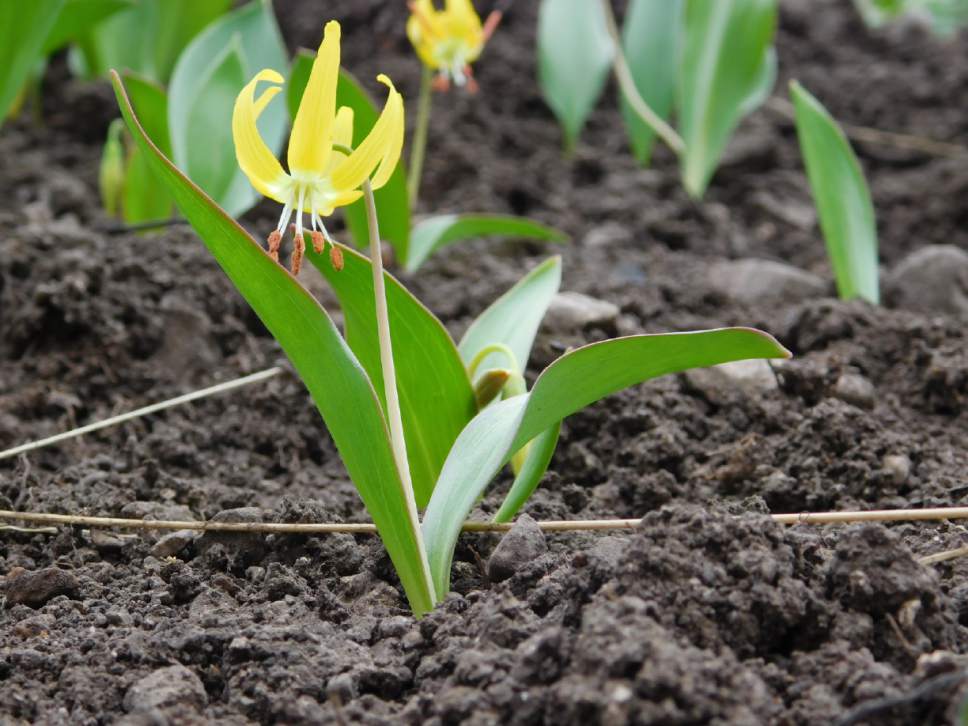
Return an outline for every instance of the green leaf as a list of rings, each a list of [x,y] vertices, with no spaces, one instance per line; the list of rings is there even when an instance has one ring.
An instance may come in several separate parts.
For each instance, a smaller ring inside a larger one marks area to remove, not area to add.
[[[559,421],[531,441],[524,464],[517,476],[494,518],[495,523],[509,522],[533,494],[550,463],[557,445],[560,432],[561,422]]]
[[[623,24],[622,32],[624,53],[637,89],[644,101],[662,118],[668,120],[675,98],[683,25],[683,0],[631,0]],[[620,103],[630,142],[636,159],[643,165],[649,164],[656,134],[640,117],[622,94]]]
[[[612,393],[662,375],[744,359],[789,357],[789,353],[767,333],[747,328],[728,328],[697,332],[632,336],[591,344],[565,354],[541,373],[530,393],[505,400],[486,408],[472,420],[458,438],[445,463],[424,518],[423,529],[435,585],[439,597],[447,593],[454,548],[463,522],[486,487],[513,452],[569,415]]]
[[[287,54],[270,3],[266,0],[255,0],[241,8],[225,15],[202,31],[185,49],[176,63],[169,90],[169,121],[174,162],[191,175],[194,166],[207,163],[197,151],[197,145],[209,143],[223,150],[225,138],[231,141],[231,117],[235,98],[243,84],[237,87],[230,101],[202,101],[206,83],[210,80],[212,62],[238,37],[244,82],[264,68],[270,68],[284,75],[288,65]],[[231,216],[239,216],[257,202],[260,197],[233,160],[228,166],[234,172],[226,190],[219,195],[219,203]],[[260,116],[259,127],[267,146],[276,154],[282,149],[286,130],[286,110],[283,103],[270,104]],[[193,110],[201,101],[223,125],[217,141],[202,137],[192,123],[198,118]],[[215,110],[215,105],[224,106],[221,110]]]
[[[88,33],[74,34],[80,49],[80,55],[75,54],[71,61],[80,74],[89,77],[105,75],[112,68],[132,70],[159,83],[166,83],[169,79],[176,60],[189,42],[207,25],[225,12],[230,4],[230,0],[138,0],[127,3],[127,7],[98,23]],[[106,0],[71,0],[78,4],[100,4]]]
[[[449,450],[462,429],[477,411],[474,394],[457,350],[443,325],[391,275],[385,273],[391,335],[404,430],[416,501],[421,508],[426,506]],[[371,266],[367,258],[344,247],[344,269],[336,271],[325,255],[317,255],[309,249],[307,256],[325,277],[336,293],[344,313],[346,340],[368,374],[383,402],[384,389],[377,332]]]
[[[864,175],[857,158],[840,127],[821,104],[796,81],[789,86],[795,110],[796,127],[802,154],[839,294],[844,299],[860,297],[876,304],[879,300],[878,269],[878,246],[874,209]]]
[[[122,198],[122,217],[128,224],[168,219],[172,212],[173,202],[167,190],[153,174],[149,160],[139,145],[130,145],[125,168]],[[167,96],[160,86],[146,77],[130,72],[123,75],[123,80],[133,107],[148,136],[164,154],[170,154],[170,141],[167,118]]]
[[[0,124],[6,115],[41,55],[42,44],[53,26],[65,0],[9,0],[0,4]]]
[[[189,107],[185,125],[193,131],[188,138],[188,147],[184,167],[187,175],[221,206],[231,208],[233,200],[227,196],[233,180],[239,172],[232,133],[232,112],[236,97],[247,81],[240,37],[235,34],[222,51],[212,59],[208,67],[203,72],[194,101]]]
[[[486,214],[447,214],[430,217],[422,220],[414,226],[410,233],[409,257],[405,262],[407,271],[415,271],[437,250],[447,245],[470,238],[488,236],[502,236],[556,242],[565,242],[568,236],[558,230],[529,219],[508,215]]]
[[[416,615],[421,615],[433,607],[434,597],[426,577],[419,546],[420,531],[410,525],[400,477],[394,462],[386,421],[377,395],[370,380],[322,307],[282,266],[274,262],[247,233],[170,162],[152,143],[135,117],[119,77],[113,73],[112,80],[121,110],[129,129],[150,162],[152,170],[172,194],[181,213],[190,222],[223,269],[284,350],[312,396],[332,436],[347,469],[379,531]],[[287,423],[280,420],[280,431]]]
[[[602,92],[614,56],[614,45],[608,33],[598,0],[542,0],[539,10],[538,25],[538,79],[543,93],[564,131],[566,149],[572,149],[587,119]]]
[[[42,54],[46,56],[70,42],[90,31],[92,27],[115,13],[133,6],[135,0],[67,0],[47,36],[43,46]]]
[[[740,120],[764,94],[764,86],[770,79],[770,64],[775,62],[770,53],[777,20],[777,0],[687,0],[685,35],[679,82],[679,123],[686,150],[682,158],[682,175],[687,192],[701,198],[713,174],[728,140]]]
[[[468,366],[478,353],[487,347],[496,344],[507,346],[515,356],[514,366],[517,373],[524,374],[537,331],[551,301],[559,290],[561,279],[561,257],[553,257],[538,265],[480,314],[466,331],[458,346],[464,365]],[[487,355],[477,366],[477,373],[481,374],[492,368],[507,368],[509,363],[504,356],[496,352]]]
[[[375,191],[374,196],[378,213],[378,220],[381,238],[391,244],[398,260],[405,264],[409,259],[410,214],[405,165],[402,158],[386,185]],[[337,89],[337,106],[348,106],[354,110],[354,145],[358,145],[370,131],[378,118],[379,112],[372,99],[352,74],[341,68]],[[288,87],[286,91],[290,117],[294,119],[308,80],[315,54],[306,50],[301,50],[294,59]],[[357,247],[366,248],[369,241],[364,201],[362,200],[343,208],[348,229]]]

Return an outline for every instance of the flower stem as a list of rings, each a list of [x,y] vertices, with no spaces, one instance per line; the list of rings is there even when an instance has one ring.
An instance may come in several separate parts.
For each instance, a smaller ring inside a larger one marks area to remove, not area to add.
[[[411,212],[415,209],[419,196],[419,191],[426,146],[431,104],[432,77],[433,71],[426,66],[422,66],[422,71],[416,123],[410,157],[410,165],[408,182],[409,202]]]
[[[613,41],[615,52],[613,68],[617,80],[623,94],[636,114],[660,137],[667,146],[680,157],[685,151],[685,143],[679,134],[654,111],[642,97],[636,86],[622,48],[622,41],[611,5],[611,0],[600,0],[608,32]]]
[[[437,599],[417,509],[407,454],[398,394],[391,338],[382,259],[382,252],[375,201],[371,184],[367,179],[362,186],[366,206],[378,336],[391,446],[406,501],[408,518],[418,548],[424,582],[431,605],[436,604]]]

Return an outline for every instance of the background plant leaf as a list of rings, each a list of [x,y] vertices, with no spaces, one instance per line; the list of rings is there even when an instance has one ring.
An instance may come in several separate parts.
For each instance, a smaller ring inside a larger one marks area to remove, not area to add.
[[[350,475],[378,529],[401,580],[415,614],[421,615],[433,607],[434,597],[423,577],[418,545],[419,534],[409,526],[406,507],[379,399],[366,373],[320,304],[280,265],[272,261],[259,244],[169,161],[151,142],[136,119],[118,75],[111,77],[122,113],[135,140],[150,161],[152,170],[168,189],[182,214],[193,226],[214,257],[287,354],[320,411]]]
[[[762,99],[766,82],[770,79],[771,47],[776,26],[777,0],[722,0],[710,1],[690,0],[686,4],[685,36],[680,72],[678,103],[680,133],[687,147],[682,159],[683,183],[693,197],[701,197],[717,165],[728,140],[744,113],[748,113],[756,99]]]
[[[538,80],[545,98],[563,128],[566,149],[572,149],[587,119],[603,90],[614,57],[614,45],[608,33],[602,11],[597,0],[542,0],[539,10],[537,38],[538,66]]]
[[[568,239],[565,234],[551,227],[526,218],[508,215],[488,214],[446,214],[425,218],[415,225],[410,233],[409,254],[405,262],[406,269],[412,272],[417,270],[430,255],[444,246],[471,238],[487,236],[502,236],[554,242],[563,242]]]
[[[728,328],[698,332],[630,336],[587,345],[563,355],[542,372],[530,393],[505,400],[486,408],[472,420],[458,438],[444,465],[423,521],[423,530],[435,586],[440,598],[448,591],[453,551],[463,522],[484,490],[513,452],[569,415],[610,394],[658,376],[743,359],[788,357],[789,353],[767,333],[747,328]]]
[[[70,42],[90,32],[95,25],[118,12],[132,7],[135,0],[67,0],[62,9],[57,15],[55,23],[48,33],[43,46],[42,55],[46,56]]]
[[[287,51],[268,0],[254,0],[241,8],[225,15],[198,34],[185,49],[176,63],[169,90],[169,122],[174,163],[193,178],[197,167],[205,167],[207,154],[197,152],[199,147],[225,149],[231,146],[231,118],[235,95],[223,110],[214,111],[215,101],[205,100],[206,84],[212,76],[213,60],[219,58],[237,36],[244,83],[263,68],[270,68],[284,75],[288,67]],[[229,165],[234,174],[224,191],[214,189],[218,203],[232,216],[239,216],[256,203],[260,197],[236,163]],[[278,154],[284,142],[287,123],[285,104],[271,102],[259,118],[259,127],[268,147]],[[192,125],[201,113],[193,110],[201,103],[218,123],[218,137],[202,137]],[[236,95],[241,89],[241,83],[235,90]]]
[[[374,192],[381,239],[390,243],[398,260],[405,264],[409,256],[410,214],[405,162],[401,159],[386,185]],[[337,106],[348,106],[354,110],[354,145],[359,144],[370,131],[378,118],[379,112],[371,97],[353,75],[341,68],[337,89]],[[308,79],[315,53],[302,49],[294,60],[287,90],[287,100],[290,116],[294,119]],[[365,205],[362,199],[343,208],[344,217],[352,239],[357,247],[366,248],[369,242]]]
[[[6,116],[41,55],[41,47],[54,24],[65,0],[33,0],[25,1],[9,0],[0,4],[0,124]]]
[[[559,439],[561,425],[559,421],[535,437],[530,443],[523,466],[516,476],[507,494],[494,518],[495,522],[509,522],[532,495],[550,464]]]
[[[151,169],[151,164],[140,146],[132,143],[129,138],[122,193],[122,217],[128,224],[169,219],[173,210],[173,202],[167,190],[155,177]],[[163,154],[170,155],[170,138],[167,119],[167,97],[163,89],[156,83],[147,78],[132,72],[127,72],[122,76],[128,96],[146,133]]]
[[[472,322],[459,343],[458,350],[466,367],[485,346],[497,343],[507,346],[515,356],[519,374],[524,374],[537,331],[550,303],[560,288],[561,276],[561,257],[553,257],[537,266],[489,306]],[[493,353],[486,356],[477,366],[477,373],[482,374],[492,368],[505,368],[509,366],[504,355]]]
[[[391,334],[404,429],[416,501],[421,508],[426,506],[448,453],[460,432],[476,412],[474,393],[454,343],[441,322],[389,274],[385,274]],[[376,324],[371,266],[368,258],[345,247],[343,271],[335,271],[326,254],[318,255],[309,250],[307,256],[325,277],[336,293],[344,314],[346,340],[368,374],[383,404],[384,389]]]
[[[642,98],[657,115],[668,121],[675,100],[684,18],[683,0],[630,0],[622,26],[623,51],[636,87]],[[621,109],[633,152],[637,160],[645,166],[649,163],[655,140],[655,132],[641,118],[621,93],[620,99]]]
[[[860,297],[876,304],[879,300],[878,265],[878,244],[874,209],[864,175],[858,160],[840,127],[822,105],[795,80],[789,87],[795,110],[795,121],[802,155],[839,294],[844,299]]]

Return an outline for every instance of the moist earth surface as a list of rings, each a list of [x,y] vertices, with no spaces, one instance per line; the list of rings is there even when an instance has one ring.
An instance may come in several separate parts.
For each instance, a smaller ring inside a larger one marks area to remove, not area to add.
[[[514,3],[475,70],[481,91],[435,96],[420,213],[475,211],[523,214],[560,227],[571,239],[560,248],[512,240],[479,240],[443,249],[417,275],[399,275],[455,335],[523,273],[553,253],[564,257],[564,288],[610,304],[590,315],[554,317],[538,333],[530,377],[570,346],[621,335],[751,324],[769,331],[795,354],[791,361],[666,377],[611,397],[566,420],[549,472],[524,511],[533,519],[643,518],[628,533],[543,535],[526,519],[493,560],[498,535],[465,534],[458,547],[450,596],[426,618],[414,620],[379,542],[366,536],[136,534],[64,527],[51,534],[0,530],[0,721],[7,723],[790,723],[954,723],[968,697],[968,560],[921,564],[919,558],[965,544],[958,522],[819,526],[776,524],[769,513],[959,505],[968,491],[968,354],[968,229],[965,209],[968,82],[965,35],[942,41],[912,22],[869,31],[846,1],[783,1],[777,40],[780,74],[773,99],[742,122],[702,203],[682,192],[673,155],[658,148],[652,167],[640,168],[629,153],[611,85],[570,158],[535,82],[536,3]],[[55,57],[43,86],[43,123],[8,122],[0,140],[0,449],[273,365],[287,366],[284,356],[187,226],[144,235],[118,230],[99,208],[96,179],[100,147],[117,108],[107,84],[77,81]],[[289,370],[267,381],[0,462],[0,509],[160,519],[293,522],[366,520],[366,513],[303,386]],[[943,154],[856,140],[877,209],[885,305],[837,301],[792,126],[783,106],[787,80],[798,79],[844,123],[950,142]],[[280,0],[275,4],[289,49],[315,46],[329,16],[343,22],[343,63],[377,93],[376,73],[390,74],[414,111],[420,70],[403,33],[405,4],[368,1],[319,4]],[[241,221],[259,237],[270,231],[276,211],[264,202]],[[510,483],[505,474],[489,491],[472,516],[491,516]],[[340,320],[334,297],[311,269],[301,279]]]

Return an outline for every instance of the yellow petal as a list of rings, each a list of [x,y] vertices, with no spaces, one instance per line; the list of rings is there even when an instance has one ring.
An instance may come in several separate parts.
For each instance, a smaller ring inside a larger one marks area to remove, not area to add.
[[[254,97],[256,87],[261,80],[279,84],[283,82],[282,76],[273,70],[265,69],[257,74],[240,92],[235,103],[232,120],[232,129],[237,159],[240,167],[255,188],[262,194],[283,203],[285,202],[284,195],[288,177],[281,165],[262,139],[256,123],[259,116],[269,102],[281,89],[277,86],[267,89],[256,102]]]
[[[324,29],[324,37],[314,61],[308,82],[294,121],[289,145],[288,158],[290,172],[310,172],[323,173],[331,151],[340,58],[340,24],[331,20]]]
[[[348,191],[358,188],[368,177],[379,164],[377,175],[374,179],[374,189],[385,184],[399,160],[404,130],[404,114],[402,98],[388,78],[381,74],[377,79],[391,89],[384,108],[369,134],[351,155],[339,163],[334,169],[331,177],[333,186],[338,191]]]
[[[315,210],[321,217],[330,216],[334,211],[336,207],[348,205],[356,201],[362,196],[362,192],[358,190],[349,190],[351,191],[342,192],[335,195],[329,195],[323,200],[316,204]]]
[[[471,0],[446,0],[445,9],[445,13],[449,16],[449,20],[456,25],[467,28],[480,27],[481,23],[480,19],[473,6]]]
[[[424,64],[431,68],[439,68],[439,63],[434,53],[436,43],[444,36],[444,30],[442,26],[442,13],[436,10],[430,0],[418,0],[412,4],[412,12],[407,22],[406,29],[407,34],[419,57]]]
[[[336,146],[352,147],[354,115],[353,108],[346,106],[341,106],[336,115],[333,134],[333,145]]]

